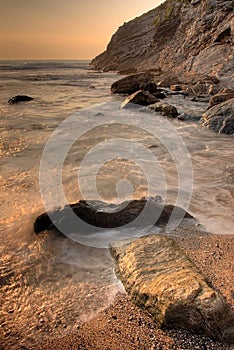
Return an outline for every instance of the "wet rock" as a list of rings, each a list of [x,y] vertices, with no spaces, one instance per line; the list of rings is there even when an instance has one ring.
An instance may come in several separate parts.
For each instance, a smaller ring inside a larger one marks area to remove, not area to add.
[[[203,123],[202,125],[211,129],[217,132],[217,133],[234,134],[234,98],[233,98],[221,103],[220,103],[210,108],[202,115]]]
[[[171,105],[171,104],[159,102],[149,106],[150,109],[156,112],[158,112],[165,116],[166,116],[170,118],[176,118],[178,116],[178,112],[175,106]]]
[[[234,90],[229,90],[229,92],[222,92],[218,93],[211,97],[210,101],[209,102],[209,107],[212,107],[216,105],[224,102],[230,99],[234,98]]]
[[[147,91],[140,90],[132,94],[127,98],[125,99],[121,105],[121,108],[131,108],[133,104],[136,105],[148,106],[149,105],[155,103],[159,101],[156,97]]]
[[[135,303],[150,314],[156,322],[159,327],[165,327],[175,329],[184,329],[193,333],[205,335],[218,340],[234,343],[234,313],[226,302],[222,295],[214,289],[207,283],[206,279],[197,268],[180,249],[174,241],[166,236],[160,235],[150,235],[137,239],[125,240],[112,243],[110,247],[111,252],[117,262],[117,274],[124,285],[127,292]]]
[[[145,83],[147,88],[147,84],[152,83],[154,83],[153,79],[153,75],[151,73],[145,72],[147,73],[141,73],[130,75],[119,80],[113,83],[111,87],[111,92],[113,93],[126,94],[131,94],[141,89],[140,87],[144,85]]]
[[[133,200],[129,202],[124,202],[119,205],[106,203],[98,201],[91,201],[91,206],[83,200],[60,209],[56,209],[49,213],[44,213],[37,217],[34,224],[34,232],[39,233],[48,230],[55,230],[59,223],[60,227],[64,226],[68,232],[78,232],[77,222],[73,222],[69,211],[71,211],[83,221],[95,227],[111,228],[120,227],[129,223],[136,219],[145,207],[147,204],[147,215],[144,215],[144,220],[139,221],[139,226],[143,227],[149,225],[152,219],[152,215],[156,218],[154,224],[160,227],[167,225],[173,211],[173,217],[176,221],[179,218],[193,218],[190,214],[183,209],[169,204],[163,204],[160,197],[154,197],[156,198],[147,199],[143,198],[138,200]]]
[[[19,95],[15,96],[11,98],[8,100],[8,104],[15,104],[20,102],[24,102],[33,100],[33,98],[29,96],[25,95]]]

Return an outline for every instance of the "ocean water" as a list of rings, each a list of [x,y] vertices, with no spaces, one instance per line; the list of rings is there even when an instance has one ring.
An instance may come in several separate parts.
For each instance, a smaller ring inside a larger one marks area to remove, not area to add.
[[[85,241],[63,237],[54,233],[34,234],[33,223],[36,217],[43,212],[84,198],[89,201],[94,199],[118,203],[133,198],[161,196],[165,201],[182,206],[187,209],[212,233],[233,234],[234,183],[233,148],[233,136],[218,135],[205,129],[197,122],[170,121],[158,115],[135,110],[120,110],[119,106],[124,97],[110,95],[110,85],[119,78],[115,73],[102,73],[90,70],[88,61],[12,61],[1,61],[0,66],[0,164],[1,172],[0,261],[1,269],[0,284],[1,302],[0,325],[0,344],[3,349],[16,349],[24,345],[32,345],[50,336],[62,335],[77,327],[77,323],[90,318],[112,301],[117,292],[123,290],[113,271],[114,264],[107,250],[108,243],[120,237],[118,229],[102,234],[94,234]],[[206,105],[171,96],[168,101],[176,105],[179,111],[195,116],[201,115]],[[7,104],[8,99],[20,93],[34,97],[33,101],[12,105]],[[133,236],[137,230],[133,225],[123,236]]]

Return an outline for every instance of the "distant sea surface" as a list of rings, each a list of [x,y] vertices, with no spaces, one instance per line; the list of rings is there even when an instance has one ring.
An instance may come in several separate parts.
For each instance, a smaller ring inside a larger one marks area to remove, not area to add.
[[[103,73],[90,70],[88,61],[0,61],[0,203],[1,207],[0,214],[0,296],[1,300],[0,321],[0,349],[17,349],[21,346],[32,345],[46,337],[62,335],[77,327],[77,322],[88,319],[110,303],[115,295],[122,287],[113,273],[113,263],[107,249],[99,249],[81,245],[54,233],[35,235],[33,231],[33,222],[37,215],[45,211],[41,197],[39,182],[40,163],[43,150],[51,135],[61,123],[73,116],[70,122],[71,130],[76,130],[79,137],[68,152],[63,168],[63,184],[68,203],[78,201],[81,197],[77,176],[79,168],[85,154],[93,147],[114,137],[139,142],[156,157],[164,171],[167,184],[167,202],[174,202],[177,195],[178,180],[176,176],[176,168],[165,147],[139,127],[133,129],[127,125],[118,125],[118,116],[133,125],[139,116],[139,112],[129,112],[118,109],[123,97],[110,95],[110,85],[120,77],[113,73]],[[172,124],[184,141],[191,158],[193,169],[193,192],[189,210],[209,230],[215,233],[233,233],[234,183],[233,177],[234,173],[233,162],[234,157],[233,137],[216,134],[201,127],[198,122],[182,122],[175,119]],[[134,180],[134,197],[147,196],[147,185],[142,170],[123,159],[110,159],[110,162],[100,168],[98,180],[98,192],[103,200],[114,201],[116,196],[116,183],[122,179]],[[189,106],[192,115],[202,113],[204,105],[186,100],[182,101],[175,98],[170,101],[183,111],[183,103]],[[93,185],[94,157],[92,165],[84,164],[83,183],[87,194]],[[34,98],[32,101],[13,105],[7,103],[9,99],[16,95],[28,95]],[[154,195],[161,194],[158,184],[150,179]],[[106,123],[98,131],[94,126],[99,117]],[[80,138],[79,131],[90,126],[90,130]],[[114,144],[108,143],[108,151],[116,151]],[[158,126],[158,132],[162,134],[167,132],[161,127],[162,121]],[[149,176],[155,175],[153,165]],[[155,121],[159,120],[160,116],[155,115]],[[48,181],[53,175],[48,172]],[[60,152],[59,144],[55,152]],[[185,161],[181,156],[181,164]],[[148,122],[145,115],[144,122]],[[115,124],[109,125],[114,120]]]

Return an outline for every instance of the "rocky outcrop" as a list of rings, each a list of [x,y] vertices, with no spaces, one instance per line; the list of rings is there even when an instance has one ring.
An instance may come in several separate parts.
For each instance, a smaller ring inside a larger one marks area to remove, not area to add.
[[[202,115],[203,123],[202,125],[211,129],[217,132],[217,133],[234,134],[234,98],[230,99],[229,99],[225,102],[217,104],[210,108]]]
[[[202,1],[190,0],[167,0],[158,7],[139,17],[121,26],[113,36],[105,52],[96,57],[91,64],[93,68],[106,71],[111,70],[136,69],[140,71],[150,70],[165,73],[170,72],[180,77],[192,75],[207,75],[218,76],[225,80],[225,85],[234,86],[233,75],[234,71],[233,60],[234,55],[233,48],[234,18],[234,5],[232,0],[206,0]],[[178,83],[174,81],[170,85]]]
[[[25,95],[19,95],[15,96],[11,98],[8,100],[8,104],[15,104],[20,102],[24,102],[33,100],[33,98],[29,96]]]
[[[173,212],[173,218],[176,220],[184,217],[189,218],[193,217],[183,209],[169,204],[165,205],[162,203],[160,197],[155,198],[147,199],[143,198],[138,200],[133,200],[129,202],[124,202],[120,205],[114,204],[110,204],[98,201],[91,201],[88,203],[83,200],[60,209],[55,209],[53,212],[41,214],[35,221],[34,226],[34,232],[39,233],[48,230],[53,230],[57,227],[64,227],[67,231],[67,233],[80,231],[78,226],[77,228],[77,222],[72,222],[71,219],[70,210],[83,221],[95,227],[110,228],[120,227],[129,223],[136,219],[141,213],[147,205],[147,212],[138,224],[143,227],[152,224],[152,217],[155,218],[154,224],[160,226],[166,226]]]
[[[159,101],[156,97],[147,91],[141,90],[139,90],[125,99],[121,105],[121,108],[129,108],[133,106],[134,105],[138,105],[147,106],[155,103]]]
[[[174,241],[165,236],[159,235],[150,235],[137,239],[114,242],[111,246],[110,249],[117,262],[117,274],[123,283],[127,292],[135,303],[149,313],[160,327],[177,328],[185,329],[193,333],[202,334],[212,338],[227,342],[234,343],[234,313],[220,293],[212,288],[207,282],[205,278],[192,262],[184,255]]]

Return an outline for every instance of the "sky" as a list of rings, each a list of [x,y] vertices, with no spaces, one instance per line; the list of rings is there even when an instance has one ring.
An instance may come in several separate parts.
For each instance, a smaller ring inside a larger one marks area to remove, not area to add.
[[[163,0],[83,0],[0,0],[0,59],[90,59],[104,51],[111,37],[120,25],[159,5]]]

